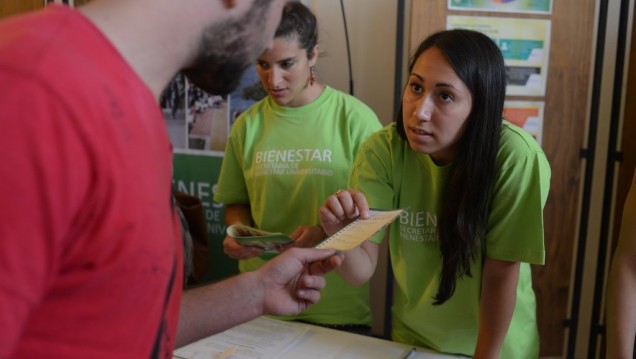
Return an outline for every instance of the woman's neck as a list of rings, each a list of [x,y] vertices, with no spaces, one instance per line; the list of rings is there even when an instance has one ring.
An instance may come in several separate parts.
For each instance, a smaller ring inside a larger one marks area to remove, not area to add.
[[[313,102],[318,99],[325,89],[325,85],[320,84],[316,82],[312,85],[308,85],[304,92],[294,100],[289,103],[284,107],[299,107],[307,105]]]

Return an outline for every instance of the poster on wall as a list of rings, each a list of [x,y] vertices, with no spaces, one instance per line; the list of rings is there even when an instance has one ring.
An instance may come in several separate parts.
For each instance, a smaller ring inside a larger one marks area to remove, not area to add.
[[[265,97],[266,93],[261,87],[254,67],[250,67],[243,76],[238,87],[231,94],[222,96],[209,94],[192,84],[183,75],[178,74],[165,89],[160,100],[163,115],[174,150],[173,188],[200,198],[203,204],[207,228],[208,244],[210,251],[208,271],[204,276],[205,281],[214,281],[238,273],[237,262],[223,253],[222,242],[225,236],[226,226],[224,222],[224,205],[212,201],[221,167],[224,151],[232,125],[239,114],[257,101]]]
[[[499,46],[504,58],[506,69],[507,83],[506,94],[521,96],[544,96],[547,78],[550,43],[550,36],[551,22],[547,20],[488,17],[459,16],[447,16],[447,29],[464,28],[479,31],[489,36]]]
[[[531,134],[540,145],[542,144],[542,139],[544,116],[544,107],[545,105],[543,101],[505,101],[504,106],[504,119],[522,128]]]
[[[192,153],[175,151],[173,159],[173,177],[172,181],[174,190],[185,192],[201,199],[206,225],[206,230],[210,254],[208,258],[207,271],[203,276],[202,282],[213,281],[238,273],[237,261],[224,254],[222,243],[225,236],[226,227],[224,223],[224,206],[213,201],[213,198],[222,161],[222,157],[212,153]]]
[[[523,13],[550,14],[552,11],[552,0],[448,0],[448,10],[464,10],[479,11],[500,12]]]
[[[266,93],[261,87],[254,67],[251,67],[242,77],[239,85],[231,94],[222,96],[209,94],[187,81],[184,75],[178,74],[170,83],[162,95],[160,103],[172,143],[176,151],[185,151],[191,153],[204,153],[222,156],[229,136],[232,125],[240,113],[256,102],[265,97]]]

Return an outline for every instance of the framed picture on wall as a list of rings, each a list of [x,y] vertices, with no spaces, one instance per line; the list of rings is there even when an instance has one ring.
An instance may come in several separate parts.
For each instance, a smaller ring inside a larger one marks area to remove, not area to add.
[[[549,14],[552,12],[552,0],[448,0],[448,10],[460,10],[481,11],[498,12],[526,13]]]
[[[507,81],[506,96],[545,96],[550,50],[550,38],[551,24],[549,20],[536,19],[468,16],[447,16],[447,29],[464,28],[482,32],[488,36],[497,44],[501,51],[505,62]]]
[[[507,100],[504,104],[504,118],[508,121],[525,130],[531,134],[540,145],[542,144],[542,140],[544,116],[544,111],[545,103],[542,101],[519,101]]]

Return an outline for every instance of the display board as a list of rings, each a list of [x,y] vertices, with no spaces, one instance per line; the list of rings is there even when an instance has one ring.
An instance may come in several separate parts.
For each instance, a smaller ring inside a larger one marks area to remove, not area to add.
[[[260,85],[254,66],[243,75],[239,86],[231,94],[222,96],[207,93],[188,82],[184,76],[179,74],[168,85],[161,96],[160,103],[174,150],[173,188],[200,198],[203,204],[207,228],[209,255],[208,269],[203,281],[215,281],[238,273],[237,261],[228,257],[223,251],[222,243],[226,232],[223,204],[214,202],[213,197],[221,167],[225,147],[233,123],[240,113],[266,95]]]

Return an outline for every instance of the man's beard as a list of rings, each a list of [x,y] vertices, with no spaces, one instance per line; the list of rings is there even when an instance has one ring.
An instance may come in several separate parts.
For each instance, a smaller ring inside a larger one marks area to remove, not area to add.
[[[233,91],[239,84],[242,74],[251,64],[251,62],[243,63],[231,60],[214,60],[212,56],[207,56],[205,60],[200,60],[192,66],[183,70],[184,75],[195,85],[210,94],[217,95],[226,95]]]
[[[220,95],[228,94],[238,86],[243,73],[264,49],[266,40],[261,35],[265,28],[265,15],[269,11],[270,0],[255,1],[252,7],[242,19],[212,25],[206,29],[199,46],[199,53],[191,65],[181,70],[188,80],[209,94]]]

